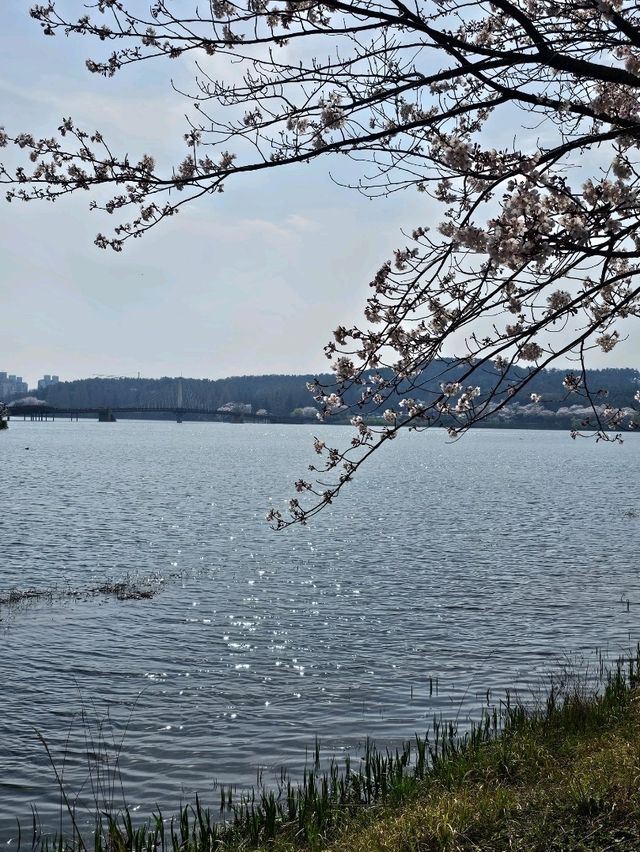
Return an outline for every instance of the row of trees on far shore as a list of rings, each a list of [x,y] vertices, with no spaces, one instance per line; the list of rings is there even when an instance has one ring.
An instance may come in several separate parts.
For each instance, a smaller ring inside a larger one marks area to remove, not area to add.
[[[93,378],[57,383],[39,391],[37,397],[53,406],[65,408],[136,407],[144,408],[177,407],[178,381],[182,383],[182,407],[214,411],[230,404],[250,406],[253,412],[264,410],[278,417],[294,416],[313,419],[320,410],[320,405],[310,405],[308,383],[331,381],[328,374],[314,375],[295,375],[242,376],[215,380],[165,377],[160,379],[120,378]],[[495,423],[504,425],[525,418],[540,425],[554,425],[557,421],[587,417],[588,411],[563,385],[565,371],[549,369],[539,373],[526,390],[514,394],[509,404],[496,414]],[[631,406],[640,385],[640,372],[627,368],[611,368],[604,370],[592,370],[587,373],[588,386],[595,400],[602,405],[612,405],[621,409]],[[440,392],[439,375],[453,366],[448,361],[433,362],[423,373],[421,394],[425,403]],[[372,399],[362,410],[369,417],[382,416],[382,412]],[[356,390],[345,396],[344,406],[355,404]],[[399,406],[403,390],[401,386],[389,403]],[[519,379],[518,368],[513,367],[513,382]],[[337,411],[337,420],[348,417],[345,407],[342,418]],[[490,365],[487,369],[489,381],[493,379]]]

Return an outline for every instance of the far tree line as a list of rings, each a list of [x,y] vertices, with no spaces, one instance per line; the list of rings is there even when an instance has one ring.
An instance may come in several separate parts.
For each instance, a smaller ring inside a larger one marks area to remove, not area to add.
[[[188,408],[214,410],[231,403],[252,406],[253,413],[263,409],[276,417],[289,417],[303,410],[312,416],[313,399],[307,386],[317,381],[329,386],[336,379],[329,374],[285,375],[235,376],[217,380],[182,378],[182,406]],[[150,408],[177,406],[178,379],[172,377],[154,378],[91,378],[57,383],[37,392],[37,398],[59,408],[135,407]],[[512,411],[526,408],[530,417],[560,410],[576,404],[576,397],[568,393],[563,383],[567,370],[548,369],[537,373],[525,390],[515,391],[512,400]],[[633,404],[634,396],[640,387],[640,371],[628,368],[611,368],[604,370],[587,371],[587,382],[592,396],[607,405],[623,408]],[[440,392],[440,377],[445,371],[450,380],[455,380],[450,361],[433,362],[424,372],[422,392],[426,399]],[[372,400],[366,407],[366,415],[375,416],[382,413]],[[522,380],[519,369],[513,368],[513,382],[516,387]],[[487,366],[487,383],[495,379]],[[402,388],[398,389],[398,402],[402,396]],[[356,400],[344,399],[347,405]]]

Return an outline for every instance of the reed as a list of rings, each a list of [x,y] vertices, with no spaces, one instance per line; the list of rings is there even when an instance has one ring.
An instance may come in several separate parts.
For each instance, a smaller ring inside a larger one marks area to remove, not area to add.
[[[237,797],[231,787],[220,787],[219,807],[206,806],[198,797],[169,818],[159,811],[144,823],[136,825],[129,810],[97,812],[89,831],[83,833],[75,816],[70,837],[47,837],[34,829],[30,844],[32,852],[184,852],[228,852],[253,849],[285,850],[330,848],[336,852],[364,852],[400,850],[439,850],[518,849],[524,850],[606,849],[566,835],[568,825],[577,835],[586,824],[598,842],[609,818],[614,823],[610,839],[617,849],[638,849],[623,842],[629,828],[618,825],[620,820],[635,820],[635,844],[640,836],[640,795],[636,792],[640,761],[640,725],[636,691],[640,683],[640,648],[606,672],[600,689],[589,693],[583,681],[554,682],[543,700],[532,708],[508,697],[496,706],[485,708],[481,721],[461,735],[455,723],[435,717],[427,734],[406,741],[399,749],[381,750],[368,741],[360,758],[332,759],[324,770],[319,742],[300,782],[294,784],[284,771],[274,789],[259,787]],[[616,774],[615,791],[595,784],[585,766],[617,758],[605,751],[618,736],[621,744],[633,740],[631,761],[617,760],[629,770],[628,786]],[[547,786],[559,782],[557,801],[549,802]]]
[[[120,581],[106,582],[97,586],[73,588],[57,587],[17,589],[0,590],[0,606],[14,607],[20,605],[45,601],[50,602],[66,599],[76,599],[85,600],[99,595],[110,596],[122,601],[149,599],[154,597],[160,589],[156,580],[144,578],[139,580],[127,578]]]

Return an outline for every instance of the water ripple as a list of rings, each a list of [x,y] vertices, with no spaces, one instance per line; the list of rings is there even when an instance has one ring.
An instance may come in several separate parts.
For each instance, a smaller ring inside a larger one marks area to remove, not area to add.
[[[44,749],[35,732],[41,731],[70,788],[86,800],[122,795],[144,815],[159,805],[168,812],[196,792],[216,805],[218,784],[253,785],[259,767],[274,780],[282,763],[299,772],[316,735],[335,752],[357,749],[368,735],[387,743],[426,729],[434,713],[461,718],[477,713],[487,692],[534,685],[566,654],[591,655],[597,646],[614,654],[637,642],[639,520],[634,516],[640,436],[629,435],[621,448],[572,441],[563,433],[480,431],[451,447],[440,432],[400,437],[348,491],[337,507],[306,527],[275,536],[262,521],[270,498],[280,500],[308,463],[313,430],[324,427],[148,423],[15,423],[0,442],[0,463],[6,500],[0,522],[3,557],[0,589],[85,588],[103,583],[154,578],[161,590],[152,600],[53,599],[19,607],[0,607],[0,682],[3,688],[0,742],[0,841],[15,836],[15,816],[30,825],[30,804],[37,805],[44,826],[56,827],[61,802]],[[21,452],[27,433],[31,453]]]

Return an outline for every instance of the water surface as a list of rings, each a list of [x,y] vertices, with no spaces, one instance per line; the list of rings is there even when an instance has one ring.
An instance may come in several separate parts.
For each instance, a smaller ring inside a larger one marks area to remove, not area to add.
[[[46,828],[56,827],[60,799],[40,731],[67,786],[82,801],[123,791],[108,789],[106,762],[122,742],[119,777],[129,804],[148,814],[158,805],[168,812],[196,793],[217,805],[217,783],[251,785],[259,772],[268,784],[283,764],[298,772],[317,734],[328,751],[356,750],[369,735],[383,745],[425,730],[435,712],[462,719],[477,714],[489,687],[496,695],[513,686],[526,690],[568,655],[592,656],[597,647],[615,654],[637,642],[640,589],[637,562],[640,527],[637,498],[640,436],[628,435],[621,447],[572,440],[563,432],[479,430],[452,446],[442,431],[402,436],[377,456],[339,501],[310,525],[275,535],[263,521],[272,500],[280,504],[313,459],[312,434],[348,439],[350,430],[343,427],[122,422],[16,423],[0,439],[0,473],[2,485],[0,589],[84,589],[125,578],[152,583],[159,591],[152,600],[119,601],[102,595],[73,599],[57,594],[36,604],[0,609],[0,842],[15,836],[16,816],[27,824],[34,804]]]

